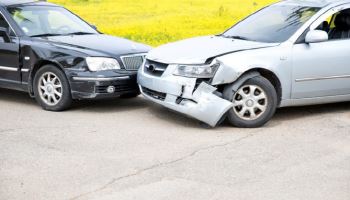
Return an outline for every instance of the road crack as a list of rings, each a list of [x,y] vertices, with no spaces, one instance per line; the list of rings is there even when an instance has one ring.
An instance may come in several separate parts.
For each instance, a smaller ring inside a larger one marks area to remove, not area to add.
[[[6,134],[6,133],[15,131],[15,129],[0,129],[0,134]]]
[[[254,136],[256,132],[260,132],[261,131],[256,131],[238,139],[224,143],[212,145],[205,147],[200,148],[188,154],[177,159],[152,165],[148,167],[139,170],[133,173],[118,177],[113,179],[104,185],[92,191],[84,193],[72,198],[69,199],[72,200],[76,200],[94,193],[101,191],[118,182],[125,179],[132,177],[137,176],[145,172],[153,170],[157,168],[158,168],[175,164],[179,162],[183,161],[195,156],[199,153],[205,151],[211,150],[212,149],[219,148],[227,146],[234,144],[236,144],[246,139]]]

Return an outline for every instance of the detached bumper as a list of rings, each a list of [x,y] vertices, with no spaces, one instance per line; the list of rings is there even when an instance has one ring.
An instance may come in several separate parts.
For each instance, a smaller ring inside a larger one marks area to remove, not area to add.
[[[213,127],[216,126],[219,121],[226,112],[232,107],[232,103],[226,100],[225,100],[214,94],[215,88],[203,82],[196,88],[196,79],[174,76],[170,74],[158,77],[147,74],[140,69],[138,77],[138,83],[140,86],[141,93],[148,99],[175,111],[179,112],[208,124]]]
[[[111,98],[118,97],[122,95],[139,93],[137,82],[137,77],[136,73],[130,74],[119,74],[113,73],[101,75],[89,74],[83,73],[85,74],[78,74],[76,73],[69,76],[70,85],[73,99],[98,99]]]

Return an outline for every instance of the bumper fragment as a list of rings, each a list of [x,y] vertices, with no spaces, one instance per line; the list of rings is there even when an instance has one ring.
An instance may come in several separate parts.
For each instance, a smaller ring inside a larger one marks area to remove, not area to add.
[[[138,82],[140,86],[141,93],[148,99],[164,106],[170,109],[184,114],[206,123],[213,127],[215,127],[224,114],[233,106],[232,102],[225,100],[214,94],[216,88],[204,82],[203,82],[196,88],[196,79],[190,78],[169,76],[163,77],[153,77],[141,72],[138,77]],[[164,95],[162,98],[155,98],[158,97]]]

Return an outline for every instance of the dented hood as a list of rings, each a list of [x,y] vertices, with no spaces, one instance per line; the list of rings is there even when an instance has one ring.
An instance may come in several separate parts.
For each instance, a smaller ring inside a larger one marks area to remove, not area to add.
[[[245,50],[255,49],[259,48],[270,47],[278,45],[277,43],[264,43],[249,41],[234,39],[226,38],[218,36],[206,36],[202,37],[198,37],[167,44],[159,47],[150,51],[147,57],[148,59],[160,62],[171,64],[203,64],[210,58],[216,57],[225,54]]]
[[[89,35],[73,35],[61,36],[47,37],[39,38],[39,40],[48,40],[52,44],[65,48],[77,48],[81,51],[88,51],[88,54],[95,56],[94,53],[95,52],[97,57],[102,54],[113,56],[117,56],[129,54],[142,53],[148,52],[151,48],[149,46],[139,43],[134,42],[129,40],[117,37],[101,34],[93,34]]]

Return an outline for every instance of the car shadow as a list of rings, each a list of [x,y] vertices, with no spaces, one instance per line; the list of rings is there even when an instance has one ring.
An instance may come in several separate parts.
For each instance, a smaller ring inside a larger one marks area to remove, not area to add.
[[[339,113],[343,113],[348,111],[350,112],[350,102],[342,102],[344,103],[325,104],[321,105],[305,106],[295,107],[281,108],[277,109],[276,113],[270,122],[262,128],[269,128],[279,126],[283,122],[291,120],[302,119],[306,119],[321,115]],[[150,109],[153,113],[154,111],[154,115],[161,120],[169,120],[180,125],[188,127],[199,127],[211,129],[207,127],[201,123],[195,120],[185,116],[180,113],[175,112],[166,108],[156,105],[151,105]],[[226,120],[216,128],[223,128],[232,127]]]
[[[136,98],[117,98],[98,100],[87,100],[75,101],[71,109],[69,110],[76,111],[89,112],[104,113],[119,112],[135,110],[147,108],[149,105],[151,103],[145,100],[140,96]]]
[[[78,101],[73,104],[71,111],[76,112],[107,113],[128,111],[132,110],[147,109],[151,112],[153,116],[157,118],[161,121],[165,121],[191,128],[209,128],[204,126],[199,122],[182,114],[172,111],[162,106],[148,101],[141,96],[137,98],[127,99],[115,98],[117,99],[97,100],[90,100]],[[299,107],[281,108],[277,110],[275,115],[271,121],[264,127],[273,127],[278,126],[283,122],[303,118],[305,119],[320,115],[345,112],[350,111],[350,102],[340,103]],[[9,102],[17,104],[23,104],[38,107],[35,99],[29,97],[28,93],[4,89],[0,89],[0,102]],[[231,127],[230,124],[225,121],[218,127],[220,128]]]
[[[0,102],[10,102],[14,103],[23,104],[36,105],[35,99],[31,98],[30,97],[28,93],[14,90],[2,89],[0,89]]]
[[[149,106],[149,102],[144,100],[141,96],[137,98],[126,99],[118,98],[99,100],[88,100],[74,101],[73,105],[69,111],[75,112],[79,111],[80,112],[94,112],[99,113],[116,112],[120,112],[134,110],[141,109],[145,108]],[[34,98],[31,98],[28,93],[12,90],[4,89],[0,89],[0,102],[10,102],[13,104],[24,104],[35,107],[39,107]]]

